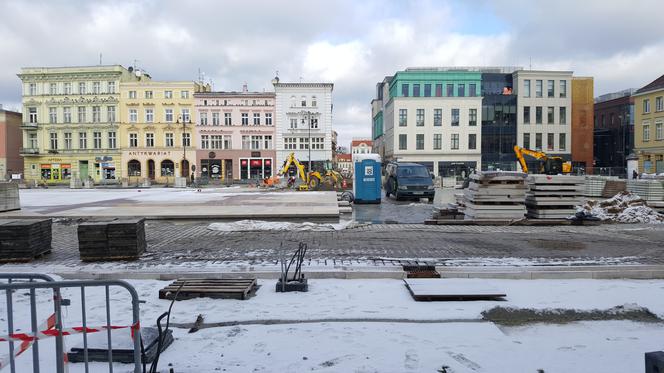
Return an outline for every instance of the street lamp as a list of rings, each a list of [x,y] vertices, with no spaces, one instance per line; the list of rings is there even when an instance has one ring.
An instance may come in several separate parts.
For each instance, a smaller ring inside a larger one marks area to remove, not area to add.
[[[185,173],[185,168],[184,166],[187,161],[186,156],[186,143],[185,141],[186,121],[183,115],[182,114],[178,116],[177,124],[182,123],[182,137],[183,155],[183,159],[181,163],[181,177],[185,177],[189,176]],[[187,164],[187,174],[188,172],[188,166]],[[191,120],[189,120],[189,123],[191,123]]]
[[[308,127],[308,172],[312,172],[311,150],[312,146],[311,139],[311,118],[313,113],[310,111],[302,111],[301,113],[304,118],[306,118],[306,122]]]

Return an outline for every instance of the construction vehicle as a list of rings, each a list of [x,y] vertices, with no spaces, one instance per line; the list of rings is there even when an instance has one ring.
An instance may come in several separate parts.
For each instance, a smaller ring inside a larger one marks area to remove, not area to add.
[[[322,174],[318,171],[314,171],[306,172],[303,164],[295,157],[294,153],[290,153],[284,165],[276,177],[266,180],[265,184],[269,186],[276,185],[283,176],[288,174],[288,172],[291,166],[295,166],[296,170],[296,178],[289,178],[288,186],[294,185],[297,178],[301,180],[298,190],[318,190],[323,183],[332,185],[333,188],[337,187],[342,183],[343,179],[342,175],[333,170],[327,170]]]
[[[529,173],[528,167],[524,158],[524,154],[540,160],[540,164],[538,173],[547,175],[568,174],[572,171],[572,166],[570,161],[564,161],[561,157],[555,156],[549,156],[544,152],[527,149],[515,145],[514,150],[517,159],[521,166],[523,173]]]

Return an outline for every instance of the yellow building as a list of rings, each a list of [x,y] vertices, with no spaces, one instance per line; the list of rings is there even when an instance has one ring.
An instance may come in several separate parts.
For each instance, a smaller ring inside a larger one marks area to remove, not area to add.
[[[636,153],[639,158],[639,173],[664,173],[664,74],[657,79],[649,84],[638,90],[633,95],[634,99],[635,149]]]
[[[118,115],[121,83],[138,80],[137,76],[120,65],[104,66],[70,67],[36,67],[22,68],[18,76],[22,82],[23,123],[22,122],[23,140],[21,153],[24,158],[24,178],[28,181],[35,181],[41,183],[69,183],[72,178],[84,180],[92,179],[97,183],[117,183],[121,169],[118,135]]]
[[[121,98],[119,143],[121,148],[122,178],[126,178],[131,185],[141,183],[147,179],[155,183],[173,184],[176,177],[188,177],[193,172],[191,167],[196,161],[196,150],[194,106],[194,93],[210,91],[210,86],[191,81],[169,82],[161,82],[149,80],[134,81],[120,84]],[[134,72],[141,76],[140,72]]]

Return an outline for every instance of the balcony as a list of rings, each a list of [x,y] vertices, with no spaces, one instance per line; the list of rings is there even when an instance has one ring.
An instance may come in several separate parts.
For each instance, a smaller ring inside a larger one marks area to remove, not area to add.
[[[21,147],[19,150],[20,154],[23,155],[38,155],[39,153],[39,149],[37,148],[25,148]]]
[[[38,124],[36,123],[24,122],[21,124],[21,128],[26,129],[36,129],[38,128]]]

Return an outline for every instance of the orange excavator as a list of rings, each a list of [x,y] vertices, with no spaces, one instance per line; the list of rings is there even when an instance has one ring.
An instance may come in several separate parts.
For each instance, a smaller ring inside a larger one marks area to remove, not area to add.
[[[524,154],[540,160],[540,164],[538,173],[547,175],[568,174],[572,171],[572,166],[570,161],[564,161],[561,157],[555,156],[549,156],[544,152],[527,149],[515,145],[514,150],[516,157],[522,168],[522,172],[529,173],[528,167],[524,158]]]

